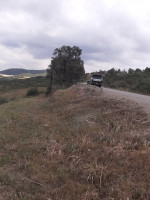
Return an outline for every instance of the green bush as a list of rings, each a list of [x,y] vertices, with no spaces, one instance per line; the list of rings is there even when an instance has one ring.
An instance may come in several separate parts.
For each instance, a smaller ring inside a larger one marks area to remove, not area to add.
[[[39,92],[37,88],[32,88],[27,91],[27,96],[36,96],[40,93]]]
[[[135,90],[138,91],[143,92],[141,93],[149,94],[150,92],[150,79],[142,79],[144,80],[140,80],[138,84],[136,85]]]
[[[113,82],[108,86],[111,88],[117,88],[118,87],[117,83]]]
[[[123,88],[127,88],[127,83],[125,81],[121,81],[118,86]]]

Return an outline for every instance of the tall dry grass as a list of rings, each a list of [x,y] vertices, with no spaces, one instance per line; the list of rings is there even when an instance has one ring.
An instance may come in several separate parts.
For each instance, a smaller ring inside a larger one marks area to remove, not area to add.
[[[145,128],[140,122],[147,117],[136,107],[127,102],[109,99],[104,99],[102,93],[89,86],[77,85],[65,90],[58,90],[49,98],[42,96],[30,98],[23,98],[0,106],[0,171],[0,188],[2,199],[20,199],[25,200],[29,199],[74,200],[80,199],[85,200],[109,199],[120,200],[135,199],[148,200],[150,196],[150,137],[143,135]]]

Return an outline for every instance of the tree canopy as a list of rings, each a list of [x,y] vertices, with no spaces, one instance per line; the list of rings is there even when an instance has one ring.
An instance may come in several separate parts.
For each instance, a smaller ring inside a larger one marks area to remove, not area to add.
[[[108,87],[115,88],[123,88],[129,90],[129,91],[140,92],[144,94],[150,94],[150,68],[147,67],[145,70],[142,70],[138,68],[134,70],[134,69],[129,68],[129,70],[125,72],[126,71],[116,70],[113,68],[107,71],[104,78],[104,85]]]
[[[48,68],[47,73],[48,78],[49,76],[50,81],[49,92],[51,92],[51,88],[53,83],[57,84],[61,86],[68,86],[78,81],[84,76],[85,72],[84,67],[84,63],[81,59],[82,50],[79,47],[75,46],[72,47],[68,46],[63,46],[59,48],[57,48],[55,49],[53,55],[52,60],[51,58],[51,63]]]

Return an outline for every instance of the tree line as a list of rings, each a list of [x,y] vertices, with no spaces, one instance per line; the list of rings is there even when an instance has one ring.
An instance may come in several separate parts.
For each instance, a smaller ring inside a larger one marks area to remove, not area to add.
[[[107,71],[107,72],[102,71],[100,72],[104,74],[104,85],[108,87],[115,88],[122,88],[131,91],[140,92],[146,94],[150,94],[150,68],[146,67],[144,70],[138,69],[140,68],[134,69],[136,70],[130,68],[128,71],[121,71],[120,69],[116,70],[113,68]]]

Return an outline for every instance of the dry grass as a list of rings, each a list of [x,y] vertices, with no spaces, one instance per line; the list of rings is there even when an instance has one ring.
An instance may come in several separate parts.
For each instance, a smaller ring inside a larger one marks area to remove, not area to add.
[[[148,200],[150,196],[150,137],[142,135],[144,128],[141,122],[147,116],[137,108],[127,102],[122,102],[117,100],[103,99],[103,95],[89,86],[78,85],[65,90],[56,91],[49,99],[41,95],[37,97],[29,98],[24,98],[4,104],[0,106],[0,195],[0,199],[13,199],[26,200],[30,199],[53,200],[96,200],[100,199],[107,200],[111,199],[118,200],[137,199],[144,200]]]

